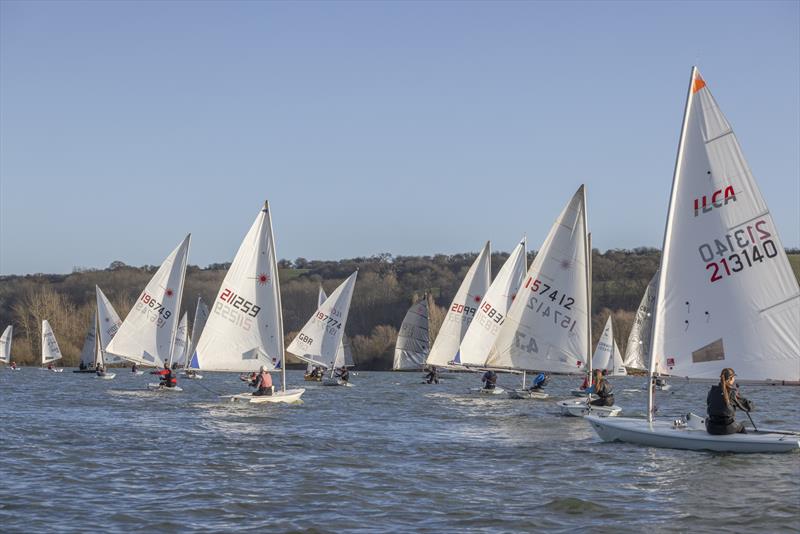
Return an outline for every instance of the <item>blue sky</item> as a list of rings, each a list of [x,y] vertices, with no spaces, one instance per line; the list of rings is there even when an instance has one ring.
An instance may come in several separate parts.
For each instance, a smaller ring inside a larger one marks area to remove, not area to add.
[[[230,261],[265,198],[271,201],[279,257],[333,259],[382,253],[414,255],[477,251],[488,238],[496,250],[510,250],[523,234],[536,250],[558,213],[581,183],[587,183],[590,225],[595,248],[660,247],[690,67],[696,63],[736,132],[787,247],[800,245],[800,5],[796,2],[164,2],[0,2],[0,273],[70,272],[74,266],[105,267],[115,259],[134,265],[157,264],[191,231],[190,264]]]

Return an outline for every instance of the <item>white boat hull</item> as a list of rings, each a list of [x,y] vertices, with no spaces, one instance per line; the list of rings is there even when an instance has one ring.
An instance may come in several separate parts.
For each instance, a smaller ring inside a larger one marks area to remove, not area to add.
[[[140,371],[136,370],[138,371],[132,372],[132,374],[137,375],[143,375],[144,373],[144,371]]]
[[[183,373],[181,376],[186,379],[195,380],[199,380],[203,379],[203,375],[202,375],[198,373],[191,374]]]
[[[620,407],[616,405],[608,406],[592,406],[585,400],[579,400],[567,400],[556,403],[560,407],[561,414],[566,416],[581,417],[588,415],[595,415],[601,417],[615,417],[622,411]]]
[[[250,393],[244,393],[231,396],[230,398],[232,402],[236,402],[253,404],[274,403],[293,403],[298,402],[305,391],[302,387],[297,389],[289,389],[285,391],[278,391],[270,395],[255,396]]]
[[[469,390],[471,393],[475,393],[481,395],[504,395],[506,392],[506,390],[500,387],[496,387],[492,389],[480,388],[473,388]]]
[[[757,432],[750,430],[747,434],[711,435],[703,427],[676,425],[674,421],[658,420],[648,423],[645,419],[623,418],[607,420],[592,416],[585,417],[603,441],[620,441],[653,447],[692,450],[706,450],[722,452],[751,453],[785,452],[800,451],[800,433],[774,433],[766,430]]]
[[[322,380],[322,385],[327,386],[336,386],[353,387],[353,384],[338,379],[332,378],[326,378]]]
[[[541,400],[549,398],[549,394],[539,391],[532,391],[525,389],[512,389],[507,391],[508,397],[512,399],[522,399]]]
[[[172,387],[166,387],[159,383],[148,383],[148,389],[153,391],[176,392],[181,392],[184,390],[178,386]]]
[[[111,380],[115,378],[116,374],[114,373],[106,373],[102,375],[96,375],[95,374],[96,378],[106,380]]]

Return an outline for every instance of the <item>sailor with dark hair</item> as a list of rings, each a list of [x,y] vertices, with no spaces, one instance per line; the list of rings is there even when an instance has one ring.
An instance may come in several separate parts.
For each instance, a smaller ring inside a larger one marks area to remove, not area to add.
[[[740,396],[738,390],[738,386],[734,384],[736,375],[732,368],[723,368],[720,377],[720,382],[716,385],[712,386],[707,396],[707,408],[706,429],[709,434],[718,435],[724,435],[738,433],[746,433],[744,426],[735,421],[735,409],[739,409],[749,412],[754,408],[752,402]]]

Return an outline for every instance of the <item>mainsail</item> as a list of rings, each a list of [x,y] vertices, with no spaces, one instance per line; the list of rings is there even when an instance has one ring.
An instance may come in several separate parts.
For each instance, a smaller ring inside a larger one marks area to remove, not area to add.
[[[483,366],[504,322],[505,317],[523,282],[527,271],[527,258],[526,241],[524,238],[514,249],[503,265],[484,296],[472,321],[460,345],[459,351],[455,358],[454,362],[466,366]]]
[[[531,266],[518,296],[512,304],[486,363],[488,367],[568,373],[581,372],[589,355],[589,293],[588,246],[585,189],[581,186],[556,220]]]
[[[203,301],[201,297],[198,297],[191,333],[189,340],[189,350],[187,351],[187,355],[195,355],[195,347],[203,331],[209,315],[209,310],[207,306]],[[185,369],[198,369],[196,358],[187,358],[185,364]]]
[[[417,370],[422,369],[430,349],[429,328],[429,304],[430,296],[426,293],[422,298],[411,306],[405,316],[398,333],[394,355],[393,370]]]
[[[188,313],[184,312],[179,323],[176,333],[174,348],[170,364],[171,368],[173,365],[184,366],[186,359],[186,354],[189,342],[188,335]]]
[[[327,368],[331,368],[335,366],[346,324],[351,300],[358,271],[352,274],[323,302],[289,345],[286,350],[304,361]]]
[[[491,275],[491,263],[490,242],[487,242],[480,253],[469,269],[450,306],[427,358],[426,364],[441,367],[449,367],[457,354],[462,340],[478,309],[481,301],[489,288]]]
[[[334,363],[334,367],[338,368],[343,366],[348,367],[354,367],[354,362],[352,354],[352,347],[349,339],[344,332],[339,346]],[[327,296],[322,286],[320,286],[318,296],[318,308],[322,305],[327,298]],[[309,361],[309,366],[313,366],[312,365]]]
[[[97,314],[96,310],[93,314],[90,327],[86,334],[80,356],[80,365],[84,368],[90,368],[94,367],[96,360],[96,336]]]
[[[658,272],[656,272],[648,284],[638,308],[634,320],[627,342],[624,360],[624,366],[634,369],[645,370],[649,367],[645,363],[647,355],[650,353],[650,342],[652,334],[652,313],[655,301],[658,279]]]
[[[99,330],[100,336],[101,349],[103,349],[103,357],[106,364],[120,363],[123,359],[113,354],[106,352],[107,347],[121,326],[122,322],[117,313],[106,296],[98,286],[96,286],[97,326]]]
[[[771,215],[744,157],[732,129],[697,70],[693,69],[667,220],[654,319],[651,372],[692,378],[717,380],[723,367],[733,367],[740,379],[758,381],[782,380],[800,382],[800,291]]]
[[[283,336],[277,262],[269,206],[265,203],[241,244],[216,297],[209,316],[192,356],[191,367],[211,371],[256,371],[262,365],[271,370],[279,368],[283,360]]]
[[[13,326],[9,324],[6,328],[3,333],[0,337],[0,361],[7,363],[9,363],[11,358],[11,349],[13,333]]]
[[[592,361],[593,368],[606,371],[608,376],[622,376],[627,375],[619,348],[614,338],[612,322],[610,315],[606,323],[593,356]]]
[[[42,324],[41,346],[42,352],[42,365],[51,363],[62,358],[62,355],[57,342],[53,331],[48,321],[43,319]]]
[[[164,261],[142,292],[116,334],[106,348],[108,352],[139,364],[159,367],[170,359],[172,353],[178,321],[178,313],[182,296],[190,238],[188,234],[185,239],[178,245]]]

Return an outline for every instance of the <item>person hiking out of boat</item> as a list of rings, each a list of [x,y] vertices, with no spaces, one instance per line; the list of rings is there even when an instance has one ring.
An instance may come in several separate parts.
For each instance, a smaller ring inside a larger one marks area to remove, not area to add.
[[[428,373],[426,374],[425,379],[426,383],[431,384],[438,384],[439,382],[438,369],[434,366],[430,366],[428,369]]]
[[[488,390],[495,389],[497,380],[497,375],[495,371],[491,370],[487,370],[482,377],[483,388]]]
[[[339,379],[344,383],[348,383],[349,379],[349,373],[348,369],[344,366],[343,366],[335,373],[335,377]]]
[[[605,379],[601,370],[597,369],[594,372],[594,384],[585,390],[589,393],[593,393],[598,396],[598,398],[590,401],[589,404],[593,406],[613,406],[615,401],[612,387],[609,382]]]
[[[251,395],[258,396],[271,396],[273,387],[272,377],[267,370],[266,366],[261,366],[259,372],[251,383],[250,385],[257,389]]]
[[[736,408],[749,412],[754,408],[752,402],[740,396],[735,380],[736,374],[732,368],[724,368],[721,373],[719,384],[712,386],[707,396],[707,408],[706,429],[709,434],[716,435],[723,435],[739,433],[747,433],[743,425],[735,421],[735,412]]]
[[[177,379],[170,368],[167,362],[164,363],[164,368],[159,371],[154,371],[150,374],[155,374],[161,376],[161,386],[168,387],[172,388],[177,386]]]
[[[538,391],[542,390],[545,385],[549,382],[550,377],[549,373],[542,372],[535,377],[531,386],[529,389],[531,391]]]

